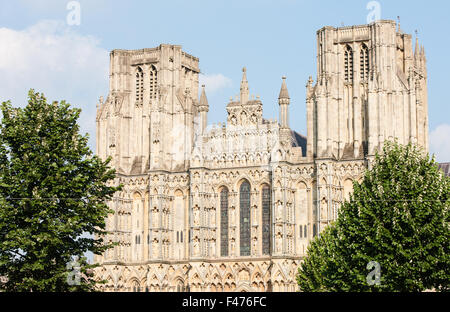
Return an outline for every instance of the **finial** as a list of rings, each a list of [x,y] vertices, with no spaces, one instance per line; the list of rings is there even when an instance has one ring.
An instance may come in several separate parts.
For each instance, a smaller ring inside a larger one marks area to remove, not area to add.
[[[419,51],[420,53],[418,34],[418,30],[415,30],[416,37],[416,41],[414,55],[417,58],[419,55]]]
[[[398,30],[400,33],[400,16],[397,16],[398,24]]]
[[[286,76],[282,76],[282,82],[281,89],[279,95],[279,99],[289,99],[289,96],[286,84]]]
[[[205,84],[204,85],[203,83],[202,88],[205,88]]]
[[[246,71],[246,67],[243,67],[242,71],[245,73]]]

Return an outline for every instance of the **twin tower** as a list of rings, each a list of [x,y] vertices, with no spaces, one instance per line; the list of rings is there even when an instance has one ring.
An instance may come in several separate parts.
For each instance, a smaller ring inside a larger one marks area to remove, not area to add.
[[[186,53],[177,45],[161,45],[157,48],[137,50],[113,50],[110,56],[110,91],[106,100],[100,99],[97,109],[97,153],[103,160],[111,155],[117,174],[116,182],[125,186],[107,205],[115,212],[106,219],[108,234],[104,239],[118,244],[94,260],[102,265],[95,273],[108,281],[104,290],[196,291],[293,291],[297,290],[296,273],[311,239],[336,218],[338,209],[352,190],[353,182],[361,180],[375,153],[382,148],[384,141],[397,139],[402,145],[412,141],[428,151],[428,118],[426,58],[424,49],[394,22],[381,20],[368,25],[335,28],[325,27],[317,31],[317,80],[309,79],[306,86],[307,136],[302,136],[291,129],[289,123],[289,107],[291,102],[284,76],[278,101],[280,115],[278,121],[264,119],[261,98],[251,96],[245,67],[240,87],[240,96],[227,102],[227,123],[207,127],[208,102],[205,89],[199,90],[199,59]]]
[[[317,31],[317,83],[310,77],[307,83],[306,107],[307,121],[307,156],[309,160],[318,158],[357,159],[374,155],[386,140],[398,139],[399,143],[414,142],[428,150],[427,72],[424,48],[419,46],[417,39],[413,50],[412,35],[404,33],[394,22],[382,20],[368,25],[343,27],[339,28],[325,27]],[[101,157],[113,156],[117,172],[125,174],[140,174],[153,169],[180,171],[188,169],[196,134],[206,129],[209,106],[204,90],[198,100],[199,59],[182,51],[181,46],[163,44],[156,48],[137,50],[115,50],[111,52],[110,71],[110,93],[105,103],[101,97],[97,112],[97,152]],[[289,126],[289,99],[280,98],[280,125]],[[249,101],[248,86],[245,76],[241,84],[241,102]],[[283,88],[287,91],[284,81]]]
[[[403,144],[412,142],[422,146],[428,151],[428,118],[426,58],[424,48],[419,46],[417,38],[414,51],[411,35],[403,33],[393,21],[380,21],[366,26],[356,26],[337,28],[325,27],[317,32],[317,82],[314,86],[311,77],[307,85],[307,99],[308,145],[309,155],[314,157],[358,158],[368,155],[374,155],[375,151],[381,148],[384,141],[396,139]]]

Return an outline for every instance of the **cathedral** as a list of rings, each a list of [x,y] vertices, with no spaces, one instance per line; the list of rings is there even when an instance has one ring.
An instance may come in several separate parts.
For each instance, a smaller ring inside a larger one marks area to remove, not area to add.
[[[289,125],[289,108],[291,104],[286,77],[282,77],[278,100],[279,120],[263,119],[263,100],[250,94],[246,68],[241,71],[240,96],[230,99],[226,106],[227,120],[223,123],[208,125],[207,119],[210,108],[204,86],[199,87],[199,59],[183,51],[181,46],[162,44],[158,47],[138,50],[113,50],[110,54],[109,96],[97,104],[96,127],[97,153],[103,160],[111,155],[116,174],[115,185],[123,184],[123,189],[107,204],[115,212],[105,221],[109,233],[105,239],[118,245],[93,260],[101,265],[95,271],[96,279],[108,281],[99,288],[104,291],[297,291],[296,274],[310,241],[337,217],[337,211],[352,191],[353,181],[361,181],[364,173],[385,141],[397,139],[402,145],[412,141],[428,151],[427,73],[425,51],[411,35],[404,33],[394,21],[382,20],[367,25],[340,27],[324,27],[317,31],[317,76],[315,81],[310,77],[306,83],[307,134],[296,133]]]

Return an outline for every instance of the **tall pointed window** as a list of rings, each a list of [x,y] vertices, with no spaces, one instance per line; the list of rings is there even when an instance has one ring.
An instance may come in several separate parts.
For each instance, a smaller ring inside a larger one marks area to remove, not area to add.
[[[228,256],[228,240],[229,242],[228,233],[228,189],[225,187],[221,190],[220,195],[220,216],[221,246],[220,244],[221,252],[221,256],[223,257]]]
[[[182,244],[183,240],[183,231],[185,227],[185,222],[184,224],[185,216],[185,205],[184,196],[181,190],[177,190],[174,194],[175,195],[174,200],[175,217],[173,220],[173,226],[176,233],[176,241],[177,245],[173,252],[175,252],[173,255],[175,259],[183,259],[185,253],[184,248],[186,247]],[[175,242],[175,234],[173,239]]]
[[[250,184],[246,181],[241,184],[240,189],[240,256],[250,256]]]
[[[152,99],[156,99],[157,97],[157,71],[154,65],[151,65],[149,72],[149,98]]]
[[[348,45],[346,45],[344,53],[344,69],[345,81],[348,82],[352,82],[353,80],[353,52],[350,46]]]
[[[143,101],[144,87],[144,75],[143,71],[141,67],[137,67],[136,74],[136,101],[141,102],[139,101]]]
[[[360,56],[360,74],[361,80],[368,80],[369,74],[369,54],[368,47],[363,43],[361,47]]]
[[[262,255],[270,255],[270,226],[271,220],[270,216],[271,200],[271,194],[269,185],[264,185],[262,189]]]

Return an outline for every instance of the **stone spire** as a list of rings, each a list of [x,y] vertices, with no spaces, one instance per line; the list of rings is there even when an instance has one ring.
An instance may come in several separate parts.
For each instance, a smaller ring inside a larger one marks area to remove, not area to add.
[[[202,85],[202,90],[199,103],[199,111],[202,111],[203,108],[206,108],[206,111],[209,111],[209,106],[208,101],[206,95],[205,89],[205,85]]]
[[[417,66],[419,62],[420,52],[418,36],[418,32],[417,30],[415,31],[416,37],[415,49],[414,54],[415,63]]]
[[[397,16],[398,22],[398,28],[397,32],[399,33],[403,33],[401,29],[400,22],[400,16]]]
[[[207,114],[209,110],[209,106],[208,101],[206,95],[205,89],[205,85],[202,85],[202,91],[199,102],[198,111],[199,109],[200,119],[201,133],[203,133],[206,128],[207,124]]]
[[[280,108],[280,124],[282,128],[289,128],[289,116],[288,107],[290,103],[290,100],[287,87],[286,84],[286,78],[284,75],[282,78],[282,84],[279,96],[278,101]]]
[[[245,104],[248,102],[249,98],[249,90],[248,83],[246,75],[246,69],[245,67],[242,69],[243,73],[242,80],[240,86],[240,100],[241,104]]]
[[[284,75],[282,78],[282,84],[279,96],[279,99],[290,99],[289,97],[288,90],[286,84],[286,78]]]

